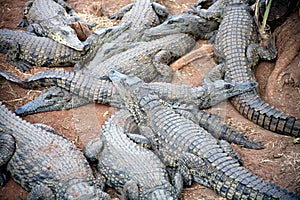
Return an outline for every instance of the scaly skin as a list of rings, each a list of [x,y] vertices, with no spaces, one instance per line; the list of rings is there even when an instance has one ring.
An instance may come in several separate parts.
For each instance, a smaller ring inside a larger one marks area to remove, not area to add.
[[[166,82],[170,82],[172,79],[173,73],[171,69],[168,64],[187,53],[195,46],[196,42],[194,39],[186,34],[178,34],[174,35],[169,35],[165,37],[148,42],[144,42],[136,43],[136,46],[121,53],[117,54],[102,62],[99,62],[97,68],[90,65],[86,68],[81,70],[83,73],[98,77],[103,76],[107,76],[107,72],[111,69],[115,69],[127,74],[132,74],[138,76],[146,82],[159,81]]]
[[[127,30],[120,34],[112,42],[108,42],[98,48],[95,53],[91,59],[76,66],[76,71],[84,67],[89,67],[90,69],[99,67],[101,62],[105,61],[112,56],[120,53],[130,48],[135,45],[134,43],[143,41],[144,31],[159,24],[161,20],[162,21],[167,18],[169,14],[166,8],[152,0],[135,0],[130,4],[124,7],[118,12],[111,16],[111,18],[116,19],[121,19],[120,25],[126,24],[130,24],[130,26]]]
[[[207,20],[198,16],[194,14],[186,13],[181,13],[183,14],[178,14],[170,17],[161,24],[152,28],[146,30],[145,33],[145,37],[149,37],[150,38],[159,36],[163,36],[173,34],[183,33],[188,34],[194,36],[196,40],[201,39],[210,39],[213,35],[214,31],[218,28],[219,24],[215,21],[209,20]]]
[[[144,42],[129,50],[114,56],[107,60],[101,63],[95,68],[89,68],[78,71],[75,73],[81,73],[85,75],[86,81],[104,76],[107,76],[107,71],[113,68],[115,68],[127,74],[133,74],[138,76],[147,82],[156,81],[171,81],[173,73],[171,69],[167,64],[177,58],[185,54],[191,50],[196,43],[194,39],[185,34],[179,34],[177,35],[172,35],[149,42]],[[46,111],[75,108],[87,103],[86,99],[81,98],[77,96],[73,97],[65,91],[61,91],[61,89],[56,90],[52,90],[36,101],[36,105],[32,107],[32,103],[28,106],[26,105],[22,108],[18,110],[25,114],[32,112],[32,108],[37,108],[33,112],[39,111]],[[46,99],[42,99],[43,97],[50,97],[52,92],[59,94],[59,95],[64,94],[64,96],[59,96],[59,102],[55,103],[57,96],[53,95],[51,100],[48,98]],[[71,106],[70,102],[77,102]],[[54,73],[51,78],[55,79]],[[39,78],[43,78],[40,74]],[[51,105],[47,103],[51,101]]]
[[[23,18],[19,25],[20,27],[24,27],[28,26],[28,30],[37,34],[43,36],[51,38],[59,43],[63,44],[79,51],[83,51],[85,46],[78,38],[75,32],[68,24],[71,20],[66,12],[66,8],[57,3],[53,0],[33,0],[35,1],[30,1],[26,3],[24,9]],[[72,20],[80,20],[75,18]]]
[[[182,179],[180,175],[178,176],[176,181],[178,185],[174,188],[169,181],[168,175],[164,165],[153,152],[135,143],[127,137],[123,123],[132,115],[126,110],[121,110],[109,118],[102,127],[100,139],[88,143],[84,152],[87,158],[98,161],[98,171],[106,178],[106,184],[111,187],[115,188],[122,195],[122,199],[155,199],[159,200],[164,199],[178,199],[182,188]]]
[[[157,82],[149,83],[144,83],[139,79],[140,85],[140,89],[149,94],[153,94],[157,95],[162,99],[173,105],[179,111],[186,113],[188,112],[188,116],[204,128],[210,130],[213,136],[219,139],[223,139],[243,146],[249,148],[260,149],[264,147],[260,142],[251,141],[244,135],[230,128],[220,120],[218,116],[204,112],[198,109],[207,108],[213,106],[221,101],[236,95],[250,90],[258,84],[250,82],[235,85],[227,83],[223,81],[216,81],[210,84],[204,85],[200,87],[195,87],[187,85],[179,85],[168,83]],[[26,80],[22,81],[11,75],[4,72],[0,71],[0,75],[11,81],[20,85],[26,88],[31,88],[54,85],[64,89],[64,90],[58,90],[53,87],[54,91],[44,93],[36,100],[16,109],[16,113],[22,115],[30,114],[38,112],[42,112],[49,107],[55,108],[59,105],[63,105],[63,108],[70,108],[77,103],[86,103],[93,102],[112,105],[116,107],[124,107],[123,102],[112,83],[109,81],[86,76],[77,72],[71,72],[60,70],[43,72],[35,75]],[[68,94],[63,91],[66,90],[82,98],[81,99],[73,98],[71,102],[65,100]],[[138,78],[134,76],[130,77],[134,80]]]
[[[45,125],[33,125],[23,120],[11,112],[0,102],[0,134],[1,158],[1,168],[7,166],[6,169],[11,175],[13,179],[25,189],[32,192],[28,195],[33,199],[43,198],[52,199],[110,199],[109,196],[98,188],[102,183],[94,178],[89,164],[81,151],[73,144],[63,137],[56,134],[52,128]],[[6,155],[7,159],[3,159]],[[2,161],[6,161],[5,165]]]
[[[65,71],[66,70],[47,70],[38,74],[34,75],[28,79],[22,81],[11,75],[0,70],[0,75],[13,82],[16,83],[25,88],[36,88],[48,86],[57,86],[62,88],[66,90],[83,98],[89,102],[94,102],[104,104],[116,102],[120,100],[118,97],[116,90],[112,83],[108,80],[98,78],[98,79],[94,78],[90,78],[86,76],[81,73]]]
[[[71,72],[63,70],[46,70],[23,81],[3,71],[0,71],[0,75],[8,80],[20,85],[25,88],[36,88],[55,85],[72,93],[82,98],[85,101],[82,103],[94,102],[113,105],[116,106],[121,107],[123,104],[112,83],[105,77],[95,77],[88,74],[84,74],[79,71],[75,72]],[[248,91],[257,86],[257,83],[251,82],[234,85],[220,80],[207,85],[203,85],[202,87],[196,87],[185,85],[177,85],[169,83],[144,83],[143,81],[142,89],[150,93],[154,93],[166,100],[173,102],[177,102],[192,103],[196,105],[200,108],[208,108],[218,103],[223,100],[246,91]],[[43,108],[41,105],[48,105],[55,108],[56,102],[51,100],[56,98],[59,102],[57,103],[66,102],[69,106],[71,101],[64,99],[67,95],[61,91],[57,91],[55,90],[50,93],[43,93],[42,97],[26,108],[33,111],[31,112],[37,112],[36,109]],[[28,113],[24,107],[16,109],[18,114]]]
[[[58,43],[51,39],[46,37],[39,37],[33,34],[28,33],[20,30],[12,30],[2,29],[0,32],[0,53],[6,53],[7,57],[7,61],[11,64],[19,68],[23,71],[29,70],[31,66],[68,66],[73,65],[77,62],[84,58],[86,51],[77,51],[62,44]]]
[[[95,31],[87,40],[90,44],[89,48],[85,51],[78,51],[59,43],[58,43],[51,39],[46,37],[39,37],[33,34],[29,34],[26,32],[19,30],[10,30],[4,29],[0,30],[0,52],[6,54],[7,60],[9,63],[19,68],[23,71],[29,70],[33,66],[68,66],[73,65],[79,62],[89,58],[94,51],[94,48],[100,46],[107,41],[113,40],[116,35],[128,28],[128,24],[127,26],[120,26],[112,28],[100,29]]]
[[[221,61],[221,65],[225,66],[225,81],[240,82],[251,81],[255,81],[254,74],[252,68],[256,63],[259,57],[270,60],[276,58],[276,50],[269,48],[269,52],[258,44],[258,39],[256,27],[252,17],[249,12],[250,8],[243,0],[222,0],[218,2],[218,6],[213,9],[203,10],[204,9],[198,10],[199,15],[206,18],[215,17],[223,17],[215,42],[215,54]],[[245,117],[264,128],[277,133],[296,137],[300,135],[300,121],[299,119],[284,113],[273,107],[260,98],[257,90],[252,90],[252,91],[239,95],[231,99],[231,102],[238,111]]]
[[[269,183],[254,175],[243,167],[235,157],[232,157],[233,154],[228,152],[229,145],[224,144],[223,141],[218,141],[201,127],[190,120],[182,116],[170,107],[166,106],[164,102],[155,95],[144,93],[138,90],[139,85],[116,71],[112,70],[109,75],[125,102],[127,108],[131,112],[139,126],[142,134],[149,139],[156,153],[167,166],[179,167],[188,184],[193,180],[212,189],[222,196],[228,199],[299,199],[300,197],[279,188]]]

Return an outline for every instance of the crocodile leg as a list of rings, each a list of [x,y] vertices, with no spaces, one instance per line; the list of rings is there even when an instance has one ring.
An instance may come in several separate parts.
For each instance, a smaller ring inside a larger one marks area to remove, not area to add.
[[[20,48],[18,42],[15,41],[10,39],[5,40],[1,41],[0,45],[0,49],[2,49],[2,52],[6,53],[6,58],[7,62],[17,67],[24,72],[30,69],[32,65],[28,62],[19,58],[20,54]],[[6,51],[8,52],[5,52]]]
[[[132,8],[134,4],[133,3],[129,4],[120,9],[119,11],[114,14],[108,17],[111,19],[115,19],[119,20],[122,19],[126,12],[127,13]]]
[[[157,77],[155,81],[162,82],[171,82],[173,76],[173,72],[172,70],[167,64],[171,61],[173,56],[171,52],[164,50],[159,52],[154,56],[153,63],[156,69],[160,75],[161,76]]]
[[[25,3],[23,11],[23,17],[19,24],[18,23],[18,27],[27,27],[30,23],[29,24],[27,17],[25,16],[27,16],[29,11],[33,4],[33,1],[29,1]]]
[[[202,85],[207,85],[212,83],[217,80],[222,80],[224,77],[225,71],[226,73],[225,69],[226,71],[226,67],[223,63],[221,64],[220,64],[212,68],[205,76],[203,80]]]
[[[52,0],[54,1],[58,4],[62,6],[66,11],[68,14],[73,15],[76,13],[75,11],[70,4],[69,5],[66,1],[62,0]]]
[[[9,134],[0,133],[0,153],[1,151],[0,158],[0,167],[6,164],[10,159],[14,153],[15,151],[15,140],[13,136]]]
[[[170,14],[167,10],[166,7],[158,3],[154,2],[150,5],[152,5],[152,7],[155,12],[159,17],[161,19],[164,21],[164,19],[167,19]]]
[[[262,46],[258,44],[254,43],[255,44],[251,44],[247,47],[246,56],[247,58],[250,63],[257,63],[259,59],[259,58],[270,61],[275,59],[277,55],[277,52],[275,44],[275,40],[274,38],[270,38],[267,48],[265,48]]]
[[[204,169],[207,167],[204,161],[199,157],[191,153],[187,152],[185,152],[181,157],[178,162],[178,169],[180,173],[181,173],[185,183],[188,185],[191,185],[192,181],[193,180],[202,185],[210,188],[210,184],[206,181],[205,180],[200,178],[202,176],[192,177],[193,173],[192,171],[197,168],[201,168]],[[205,176],[205,174],[202,175]]]
[[[42,27],[38,24],[31,24],[27,27],[27,31],[30,33],[36,34],[37,35],[45,37],[47,36],[44,31]]]
[[[7,163],[13,155],[15,151],[15,140],[13,136],[9,134],[1,133],[0,131],[0,186],[3,186],[7,181],[7,177],[6,173],[4,169]]]
[[[42,184],[35,186],[29,193],[27,199],[30,200],[41,199],[50,200],[54,200],[55,198],[55,197],[51,189],[47,186],[43,184]]]
[[[85,147],[84,152],[85,157],[86,157],[91,161],[95,161],[101,156],[99,156],[103,150],[103,149],[105,145],[105,141],[101,138],[100,139],[94,140],[89,141]]]
[[[139,196],[139,189],[137,183],[133,181],[127,181],[124,186],[122,190],[122,195],[121,193],[122,198],[120,199],[140,199]]]
[[[222,10],[219,8],[219,4],[223,1],[221,0],[219,0],[217,1],[211,6],[206,10],[205,9],[201,9],[201,7],[196,7],[192,8],[194,13],[195,11],[198,15],[207,19],[216,19],[220,18],[222,14]]]
[[[224,151],[226,153],[229,155],[235,160],[242,166],[243,164],[241,156],[236,152],[228,142],[224,140],[220,140],[219,142],[218,140],[218,144]]]

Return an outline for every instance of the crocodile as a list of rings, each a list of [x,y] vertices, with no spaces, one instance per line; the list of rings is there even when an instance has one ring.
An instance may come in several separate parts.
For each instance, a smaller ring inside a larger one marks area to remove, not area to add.
[[[154,151],[167,166],[178,168],[188,186],[193,180],[203,185],[212,189],[221,196],[230,199],[300,199],[299,195],[287,191],[264,180],[253,174],[242,166],[238,159],[232,154],[233,150],[228,143],[223,140],[219,141],[212,136],[197,124],[181,115],[169,106],[156,95],[146,93],[139,89],[139,81],[130,79],[114,70],[110,70],[109,76],[125,102],[127,108],[132,114],[139,127],[142,136],[149,140]]]
[[[97,68],[102,61],[106,60],[112,56],[127,50],[128,49],[133,47],[135,42],[143,41],[142,39],[144,31],[159,24],[166,19],[169,15],[169,13],[165,7],[155,2],[155,0],[133,0],[132,3],[122,8],[116,13],[110,16],[111,19],[121,19],[120,24],[121,25],[130,23],[130,27],[125,31],[117,36],[114,41],[110,42],[106,42],[103,46],[99,46],[99,47],[94,53],[92,58],[77,65],[76,69],[78,70],[86,67],[93,68]]]
[[[274,39],[271,39],[267,48],[263,48],[259,43],[258,31],[250,12],[250,8],[246,0],[218,0],[214,9],[200,9],[196,8],[195,11],[202,17],[207,19],[212,18],[222,18],[222,19],[215,41],[215,57],[220,63],[212,73],[209,73],[208,77],[213,81],[215,78],[220,76],[218,71],[225,72],[224,80],[228,82],[235,82],[254,81],[255,79],[254,73],[252,69],[260,58],[262,59],[271,60],[275,58],[277,54],[274,43]],[[280,134],[292,136],[300,136],[300,119],[285,113],[270,105],[260,98],[258,91],[255,89],[246,93],[235,96],[230,100],[233,106],[245,117],[255,123],[266,129]]]
[[[81,151],[72,143],[65,138],[56,134],[53,128],[42,124],[32,124],[20,118],[13,113],[0,101],[0,143],[1,158],[0,162],[1,166],[1,184],[5,183],[4,173],[9,172],[14,180],[29,192],[28,199],[110,199],[109,195],[101,190],[104,185],[101,179],[96,179],[93,175],[92,170],[87,160]]]
[[[194,36],[196,40],[202,39],[203,40],[208,40],[212,38],[215,34],[215,33],[219,26],[219,22],[212,20],[207,20],[198,16],[198,15],[186,11],[186,12],[179,14],[171,16],[162,23],[161,24],[146,30],[144,34],[145,39],[146,38],[155,38],[161,36],[166,36],[166,35],[182,33],[188,34]]]
[[[127,26],[118,26],[111,28],[107,28],[97,29],[87,40],[89,44],[88,48],[84,51],[78,51],[72,48],[66,46],[46,37],[40,37],[34,34],[30,34],[24,31],[20,30],[14,30],[0,29],[0,52],[6,54],[6,60],[11,64],[17,67],[23,71],[27,71],[33,66],[70,66],[75,64],[90,57],[95,47],[100,46],[106,41],[113,40],[116,35],[128,28],[128,24]]]
[[[166,101],[175,108],[185,113],[187,112],[194,114],[188,116],[201,126],[209,131],[215,137],[219,139],[223,139],[248,148],[259,149],[263,148],[263,144],[255,141],[251,141],[243,134],[229,127],[216,115],[199,110],[200,109],[208,108],[215,105],[221,101],[256,87],[257,83],[252,82],[240,83],[236,85],[222,81],[216,81],[211,84],[205,84],[199,87],[187,85],[182,85],[160,82],[145,83],[140,79],[141,84],[140,88],[149,93],[158,95],[162,99]],[[51,93],[45,92],[36,100],[16,109],[15,112],[20,115],[35,113],[44,111],[45,106],[55,108],[58,106],[58,102],[62,101],[64,106],[68,108],[77,103],[78,98],[73,98],[73,101],[65,101],[66,94],[62,92],[67,91],[84,98],[78,101],[87,103],[92,102],[104,104],[108,104],[115,107],[124,108],[123,102],[110,80],[102,79],[88,78],[77,72],[71,72],[60,70],[54,71],[45,71],[32,77],[23,81],[5,72],[0,71],[0,75],[9,80],[26,88],[33,88],[37,87],[55,85],[65,90],[58,90],[55,88],[50,89]],[[131,79],[139,79],[131,75]],[[40,104],[45,105],[40,107]]]
[[[77,107],[81,104],[78,102],[82,102],[82,105],[88,103],[83,99],[75,96],[60,88],[55,89],[44,90],[42,95],[35,100],[32,101],[16,110],[19,115],[23,115],[32,114],[38,112],[42,112],[55,110],[68,109]],[[192,22],[188,25],[187,30],[181,28],[180,31],[174,32],[174,36],[168,36],[168,38],[174,38],[174,45],[179,40],[179,44],[180,43],[184,43],[184,40],[180,40],[181,39],[175,35],[181,32],[181,34],[186,33],[192,34],[196,40],[202,38],[206,37],[212,31],[218,28],[218,23],[215,22],[211,23],[207,20],[205,20],[195,15],[189,15],[186,19]],[[141,48],[147,51],[148,44],[154,47],[153,40],[152,43],[145,42],[135,43],[136,47],[130,50],[114,56],[108,60],[105,60],[102,64],[107,65],[107,70],[118,63],[125,59],[129,60],[133,58],[128,57],[127,53],[130,52],[134,58],[139,57],[134,54],[138,54],[142,55],[142,52],[138,53],[133,52]],[[92,64],[85,68],[79,71],[83,71],[88,74],[90,70],[93,74],[98,74],[102,67],[101,62],[98,59],[99,63],[95,68]],[[166,42],[163,41],[166,39],[162,39],[155,43],[159,45],[164,45]],[[189,45],[193,46],[193,40],[188,39],[192,42],[187,46],[183,45],[186,49]],[[151,34],[145,34],[145,39],[151,37]],[[134,60],[134,66],[138,64]],[[143,58],[143,56],[140,56],[139,59]],[[124,66],[128,67],[131,65],[126,65]],[[73,106],[72,102],[76,102]],[[91,60],[91,58],[85,60]],[[126,61],[122,65],[126,64]],[[141,73],[144,75],[146,73]],[[181,49],[182,47],[178,48]],[[169,41],[172,42],[172,40]],[[188,52],[188,50],[185,51]],[[114,63],[111,62],[114,61]]]
[[[167,171],[165,165],[160,160],[152,151],[137,144],[130,139],[126,134],[128,134],[124,124],[131,115],[127,110],[120,110],[109,118],[101,128],[101,135],[99,139],[89,141],[84,150],[84,155],[92,161],[97,161],[97,168],[106,180],[107,185],[116,189],[121,195],[121,199],[171,199],[178,199],[183,186],[182,176],[178,172],[174,178],[174,186],[170,183]]]
[[[83,74],[87,82],[91,79],[107,76],[107,71],[113,68],[115,68],[126,74],[133,74],[138,76],[147,82],[156,81],[171,81],[173,72],[167,64],[177,58],[189,52],[194,46],[196,42],[193,38],[185,34],[174,35],[176,34],[157,39],[150,42],[142,42],[137,46],[122,53],[118,54],[103,62],[96,68],[87,68],[73,72],[79,74]],[[24,113],[28,113],[32,112],[32,108],[36,108],[40,107],[45,111],[51,111],[51,109],[69,109],[83,105],[87,103],[85,99],[73,95],[59,89],[56,90],[58,91],[52,90],[42,97],[48,96],[53,98],[57,96],[50,94],[54,92],[61,95],[64,94],[63,98],[60,95],[60,102],[54,103],[55,100],[49,100],[52,102],[50,106],[47,103],[49,99],[39,102],[33,107],[23,107],[22,110]],[[70,104],[70,102],[76,102],[76,104]],[[51,77],[55,79],[55,74]],[[67,103],[68,107],[64,107]],[[43,76],[39,75],[40,79]],[[48,76],[50,74],[44,74]],[[33,110],[35,113],[37,110]]]
[[[68,16],[67,11],[71,14],[73,10],[63,1],[58,1],[61,3],[65,3],[64,7],[59,4],[53,0],[35,0],[33,1],[28,1],[25,5],[23,14],[23,18],[18,26],[20,27],[24,27],[28,26],[28,31],[35,33],[40,36],[43,36],[51,38],[59,43],[63,44],[67,46],[75,49],[79,51],[83,51],[86,45],[78,39],[75,30],[70,27],[69,22],[81,20],[77,17],[72,17]]]
[[[47,86],[57,86],[70,92],[83,99],[84,99],[85,103],[90,102],[105,104],[109,104],[118,107],[122,107],[123,103],[115,88],[109,79],[105,76],[101,77],[97,77],[82,73],[80,71],[52,70],[47,70],[34,75],[24,80],[21,80],[14,76],[4,71],[0,71],[0,75],[10,81],[19,85],[24,88],[37,88]],[[203,85],[200,87],[196,87],[188,85],[178,85],[169,83],[159,82],[143,83],[142,88],[150,93],[154,93],[158,95],[162,98],[174,102],[190,102],[196,105],[200,108],[208,108],[218,103],[223,100],[251,89],[257,86],[257,82],[249,82],[236,84],[228,83],[221,80],[213,82],[212,84]],[[42,98],[27,105],[31,108],[18,108],[16,112],[22,115],[23,113],[28,114],[28,110],[34,113],[44,108],[40,104],[52,107],[59,106],[52,100],[56,98],[60,101],[67,102],[68,106],[73,105],[69,101],[65,100],[66,95],[60,92],[56,93],[55,90],[50,93],[44,93]]]

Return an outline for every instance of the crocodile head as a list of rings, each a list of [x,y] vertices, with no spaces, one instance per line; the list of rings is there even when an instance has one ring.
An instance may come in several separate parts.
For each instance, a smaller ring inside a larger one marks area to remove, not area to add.
[[[184,33],[189,34],[193,36],[197,39],[208,39],[212,36],[212,32],[217,29],[219,25],[216,21],[212,20],[207,20],[196,15],[187,13],[185,13],[181,14],[175,15],[168,19],[163,23],[158,26],[152,28],[145,31],[145,36],[147,37],[151,37],[162,36],[171,34]]]
[[[110,78],[117,90],[120,96],[124,101],[124,103],[128,110],[129,110],[133,113],[135,113],[134,116],[136,123],[140,123],[142,119],[144,114],[140,112],[141,108],[137,108],[142,95],[143,96],[144,94],[140,90],[144,87],[140,87],[145,83],[142,80],[135,76],[131,75],[126,75],[119,72],[115,70],[110,70],[108,73],[109,78]]]
[[[61,89],[61,88],[54,87],[47,89],[43,90],[42,94],[35,99],[20,107],[15,110],[15,113],[20,116],[24,116],[32,114],[44,112],[57,110],[68,109],[72,108],[73,102],[72,95],[66,91]]]
[[[201,85],[204,87],[207,94],[208,95],[205,95],[210,97],[204,102],[206,103],[208,102],[209,107],[217,104],[222,101],[232,97],[243,93],[248,92],[254,89],[258,86],[258,82],[236,82],[230,83],[223,80],[216,80],[216,81],[206,84]],[[201,105],[199,106],[203,108],[207,106]]]
[[[92,182],[82,181],[83,182],[78,182],[73,184],[68,187],[64,195],[64,199],[75,200],[87,200],[85,199],[94,200],[110,200],[110,196],[95,186]]]
[[[51,27],[49,34],[48,32],[48,37],[50,37],[57,42],[65,45],[76,50],[81,51],[85,50],[86,45],[78,39],[76,32],[69,26],[60,26],[58,27]]]

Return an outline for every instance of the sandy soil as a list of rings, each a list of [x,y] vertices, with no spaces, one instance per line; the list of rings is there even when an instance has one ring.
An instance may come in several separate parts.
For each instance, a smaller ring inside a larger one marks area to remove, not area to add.
[[[242,117],[228,102],[224,102],[209,110],[222,116],[224,120],[234,127],[245,132],[250,137],[264,142],[266,148],[262,150],[252,150],[233,145],[237,152],[241,154],[245,167],[255,174],[282,187],[294,192],[300,193],[300,149],[293,137],[282,136],[263,129]],[[299,82],[300,78],[299,47],[296,48],[296,56],[286,61],[280,56],[285,53],[289,54],[295,42],[286,48],[280,48],[277,62],[261,62],[256,69],[256,74],[262,98],[267,99],[274,106],[287,113],[300,118],[300,101]],[[24,117],[30,123],[43,123],[51,126],[61,135],[66,137],[81,149],[89,140],[99,136],[101,126],[111,113],[115,112],[115,108],[102,105],[90,104],[76,109],[37,114]],[[206,72],[216,64],[213,59],[213,48],[204,41],[199,41],[193,51],[171,65],[175,72],[174,82],[199,85]],[[89,0],[85,1],[71,0],[70,2],[78,13],[90,20],[100,19],[98,25],[116,24],[116,22],[108,20],[107,16],[113,13],[123,6],[128,4],[130,0],[122,0],[117,2],[110,0]],[[0,78],[0,100],[12,110],[28,102],[40,94],[40,90],[25,90]],[[0,28],[15,29],[22,16],[22,11],[26,0],[0,0]],[[190,187],[183,188],[182,199],[222,199],[211,190],[195,183]],[[11,179],[6,185],[0,188],[0,199],[8,199],[12,200],[26,197],[27,192]],[[187,9],[194,4],[195,0],[161,0],[160,3],[166,6],[172,14],[179,13]],[[42,71],[48,68],[35,67],[24,75],[21,71],[6,62],[5,55],[0,54],[0,69],[22,77]],[[276,84],[267,80],[278,64],[281,57],[280,65],[283,69],[277,74]],[[276,43],[283,46],[295,37],[299,37],[300,29],[296,33],[280,37],[284,42]],[[298,13],[291,23],[295,23],[293,27],[300,27]],[[266,96],[266,88],[272,88],[272,96]],[[277,35],[284,29],[285,33],[290,30],[279,27]],[[109,193],[114,194],[113,189],[108,189]]]

